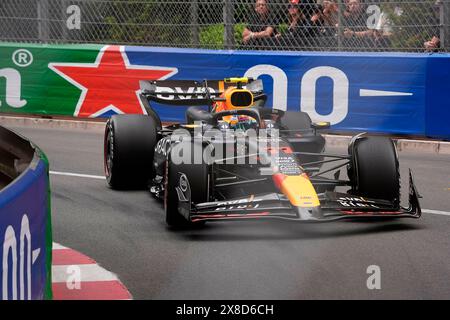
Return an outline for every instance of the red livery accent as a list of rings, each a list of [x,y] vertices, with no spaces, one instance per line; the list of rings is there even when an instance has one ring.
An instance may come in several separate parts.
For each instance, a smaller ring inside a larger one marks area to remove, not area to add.
[[[266,150],[269,154],[275,154],[281,151],[282,152],[286,154],[292,154],[293,152],[293,150],[289,147],[281,147],[277,148],[273,147],[267,147]]]
[[[375,215],[379,214],[383,215],[396,214],[401,214],[405,212],[400,211],[378,211],[374,212],[360,211],[340,211],[343,213],[350,215]]]
[[[281,188],[281,183],[282,185],[283,180],[285,180],[287,176],[281,173],[277,173],[273,175],[272,174],[272,178],[276,187],[279,189]]]
[[[239,214],[225,214],[205,215],[196,215],[196,216],[192,221],[194,222],[205,219],[212,219],[231,218],[258,218],[258,217],[270,215],[270,212],[261,212],[259,213]]]

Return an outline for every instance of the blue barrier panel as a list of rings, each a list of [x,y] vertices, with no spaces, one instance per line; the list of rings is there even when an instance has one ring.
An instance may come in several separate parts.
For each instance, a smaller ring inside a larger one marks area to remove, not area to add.
[[[333,131],[358,132],[363,131],[450,139],[449,118],[450,54],[406,53],[370,53],[235,51],[96,45],[51,45],[5,44],[2,49],[12,53],[21,48],[27,47],[34,55],[34,63],[28,68],[16,68],[8,55],[4,55],[2,73],[6,80],[4,93],[0,91],[0,112],[29,113],[83,117],[108,117],[117,113],[143,113],[144,109],[137,96],[138,80],[144,78],[186,80],[221,79],[232,76],[261,77],[269,97],[267,106],[283,110],[307,112],[314,121],[330,121]],[[163,121],[184,121],[186,108],[154,104]],[[180,88],[166,88],[166,98],[172,89],[182,93]],[[188,97],[193,87],[182,95]]]
[[[47,163],[35,156],[29,168],[12,183],[0,192],[0,257],[2,265],[2,276],[0,280],[0,293],[3,300],[20,299],[44,299],[48,294],[47,289],[49,276],[47,266],[48,245],[46,241],[46,235],[48,226],[48,192],[49,184],[47,170]]]
[[[432,137],[450,140],[450,55],[433,55],[428,60],[427,84],[426,119],[426,135]]]
[[[231,76],[244,75],[262,78],[269,97],[267,106],[273,106],[282,110],[305,111],[309,113],[313,120],[330,121],[333,129],[344,131],[363,131],[399,134],[426,135],[426,115],[431,110],[426,110],[427,96],[427,65],[429,54],[365,53],[262,52],[215,51],[201,50],[135,47],[125,47],[130,64],[177,68],[177,73],[170,79],[219,79]],[[163,120],[184,120],[184,108],[154,105]],[[443,99],[442,93],[435,99]],[[445,60],[450,59],[450,55],[445,55]]]

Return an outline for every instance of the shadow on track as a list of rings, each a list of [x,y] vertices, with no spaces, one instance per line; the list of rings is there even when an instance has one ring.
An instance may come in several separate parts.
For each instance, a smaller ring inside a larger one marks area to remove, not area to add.
[[[423,229],[424,227],[416,224],[393,221],[387,222],[371,222],[371,226],[364,222],[360,223],[342,222],[327,224],[291,224],[283,222],[259,222],[262,224],[254,223],[214,223],[206,224],[203,228],[199,228],[192,230],[173,230],[168,228],[168,231],[177,236],[186,240],[195,241],[232,241],[287,240],[297,240],[320,239],[349,237],[388,233],[393,232],[405,232]]]

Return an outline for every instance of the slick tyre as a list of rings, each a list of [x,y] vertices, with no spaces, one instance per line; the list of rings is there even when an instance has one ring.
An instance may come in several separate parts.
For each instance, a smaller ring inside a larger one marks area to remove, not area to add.
[[[104,144],[104,166],[107,182],[112,189],[142,189],[146,187],[153,174],[153,161],[154,149],[157,142],[157,126],[154,119],[148,116],[142,115],[114,115],[108,120],[105,131]]]
[[[296,152],[305,152],[314,153],[318,155],[307,155],[303,154],[298,157],[300,164],[304,164],[309,162],[320,161],[324,158],[318,154],[324,151],[325,139],[322,135],[316,133],[311,127],[312,123],[310,116],[304,112],[294,112],[286,111],[280,119],[279,125],[282,130],[288,130],[286,133],[288,141]],[[316,166],[321,166],[321,163]]]
[[[180,179],[183,174],[189,185],[191,198],[190,199],[192,203],[200,203],[208,201],[209,188],[208,183],[209,166],[204,160],[199,164],[194,164],[193,158],[194,150],[194,143],[188,142],[182,142],[177,145],[178,150],[187,150],[191,147],[191,163],[181,163],[177,164],[171,161],[173,158],[171,153],[166,167],[166,182],[164,206],[165,210],[166,222],[168,226],[176,228],[190,228],[203,226],[205,222],[192,222],[187,220],[179,211],[179,199],[177,189],[180,185]],[[203,152],[204,148],[201,143],[197,144],[198,150]]]
[[[307,113],[303,112],[298,112],[286,111],[280,119],[280,124],[282,128],[282,129],[289,130],[311,130],[311,126],[312,122],[310,117]]]
[[[400,203],[400,187],[399,164],[395,145],[391,139],[384,137],[376,137],[368,136],[355,140],[353,145],[350,147],[351,159],[351,164],[349,168],[349,176],[351,180],[353,188],[353,192],[358,195],[366,197],[391,201],[395,207],[399,207]]]

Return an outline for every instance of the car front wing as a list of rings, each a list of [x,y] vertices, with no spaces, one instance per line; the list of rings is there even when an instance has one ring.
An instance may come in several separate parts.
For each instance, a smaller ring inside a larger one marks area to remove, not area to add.
[[[392,202],[378,199],[372,199],[360,196],[351,195],[346,193],[330,192],[319,194],[320,206],[311,208],[293,207],[285,196],[279,193],[269,193],[262,195],[251,195],[245,198],[233,199],[225,201],[211,202],[196,204],[191,204],[189,212],[189,220],[193,222],[202,221],[232,220],[255,219],[277,219],[290,220],[304,222],[329,222],[344,219],[377,218],[381,217],[388,218],[418,218],[422,215],[419,200],[420,196],[415,187],[411,171],[409,172],[409,205],[407,208],[395,206]]]

